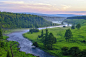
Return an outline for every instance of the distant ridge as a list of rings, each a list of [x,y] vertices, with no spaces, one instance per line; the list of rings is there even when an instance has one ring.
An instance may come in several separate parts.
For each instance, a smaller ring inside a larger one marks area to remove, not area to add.
[[[39,13],[35,13],[23,12],[23,14],[28,14],[41,16],[45,16],[56,17],[68,17],[79,16],[83,16],[85,15],[81,15],[69,14],[45,14]]]

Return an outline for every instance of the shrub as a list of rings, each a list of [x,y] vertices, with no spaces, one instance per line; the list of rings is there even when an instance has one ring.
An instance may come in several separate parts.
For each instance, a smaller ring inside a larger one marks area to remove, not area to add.
[[[37,47],[38,47],[38,43],[36,42],[34,42],[33,45]]]
[[[33,32],[39,32],[39,29],[30,29],[29,33],[30,31],[32,35]]]
[[[69,47],[63,47],[64,48],[61,48],[63,56],[64,55],[69,55],[68,48]]]

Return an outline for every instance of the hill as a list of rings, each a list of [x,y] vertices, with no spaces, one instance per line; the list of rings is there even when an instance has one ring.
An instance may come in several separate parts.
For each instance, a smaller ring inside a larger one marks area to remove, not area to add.
[[[76,16],[72,17],[68,17],[67,19],[85,19],[86,21],[86,16]]]
[[[84,16],[82,15],[69,14],[45,14],[39,13],[35,13],[23,12],[24,14],[28,14],[35,15],[42,16],[55,17],[67,17],[80,16]]]
[[[50,26],[52,25],[52,22],[47,21],[41,17],[37,16],[37,15],[23,14],[16,13],[4,12],[0,12],[0,24],[2,27],[3,28],[28,28],[37,27]]]
[[[72,23],[70,24],[75,24],[75,25],[79,23],[82,25],[85,25],[86,23],[86,16],[77,16],[73,17],[69,17],[62,22]]]

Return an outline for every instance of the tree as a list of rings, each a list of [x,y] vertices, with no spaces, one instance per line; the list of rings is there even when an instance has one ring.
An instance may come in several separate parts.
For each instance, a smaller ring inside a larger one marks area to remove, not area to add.
[[[48,29],[46,27],[46,33],[43,40],[44,46],[47,47],[48,35]]]
[[[80,29],[81,25],[79,24],[77,24],[76,27],[78,29]]]
[[[1,27],[0,28],[0,39],[4,39],[3,38]]]
[[[6,57],[11,57],[9,53],[9,52],[8,50],[7,55]]]
[[[43,36],[43,31],[42,29],[41,36],[42,38]]]
[[[53,44],[56,43],[56,39],[53,35],[52,33],[49,33],[47,44],[47,48],[50,49],[52,49]]]
[[[77,55],[81,52],[80,51],[79,47],[71,47],[69,51],[69,54],[73,56],[79,56]]]
[[[72,25],[71,29],[75,29],[75,25]]]
[[[70,29],[67,29],[65,33],[65,36],[64,36],[67,42],[68,41],[69,43],[69,38],[70,40],[73,36],[72,33]]]
[[[64,55],[69,55],[68,48],[69,47],[63,47],[64,48],[61,48],[63,56]]]
[[[2,41],[3,37],[1,29],[1,26],[0,28],[0,47],[3,47],[4,45]]]
[[[38,47],[38,43],[36,42],[34,42],[33,45],[37,47]]]
[[[39,29],[30,29],[29,33],[30,31],[32,35],[33,32],[39,32]]]
[[[86,49],[82,51],[78,54],[78,56],[76,57],[86,57]]]
[[[2,47],[4,47],[4,42],[2,41],[0,41],[0,47],[4,48]]]
[[[42,29],[41,35],[41,39],[44,45],[47,49],[54,49],[52,48],[53,44],[57,42],[55,37],[54,37],[52,33],[48,33],[48,29],[46,29],[46,33],[44,34],[43,35],[43,31]]]

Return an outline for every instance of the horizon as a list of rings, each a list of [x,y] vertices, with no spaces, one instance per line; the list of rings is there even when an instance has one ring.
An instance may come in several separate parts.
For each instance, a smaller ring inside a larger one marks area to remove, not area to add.
[[[85,6],[86,4],[86,0],[73,0],[75,1],[71,0],[64,0],[66,1],[61,0],[59,1],[55,0],[51,0],[45,1],[47,0],[40,0],[42,1],[38,0],[28,0],[30,1],[26,0],[1,0],[0,3],[0,11],[3,12],[3,11],[8,12],[18,13],[21,12],[21,13],[24,12],[36,13],[47,14],[69,14],[82,15],[86,15],[86,10]]]

